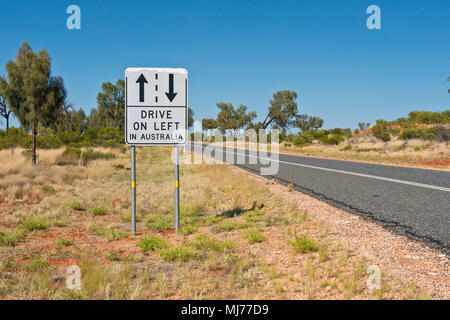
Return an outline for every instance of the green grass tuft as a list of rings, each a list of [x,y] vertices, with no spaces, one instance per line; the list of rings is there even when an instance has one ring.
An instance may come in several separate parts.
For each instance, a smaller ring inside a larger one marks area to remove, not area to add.
[[[25,270],[30,271],[35,271],[42,270],[48,267],[48,262],[45,260],[41,258],[38,258],[33,260],[25,266]]]
[[[91,214],[96,216],[100,216],[108,214],[107,213],[107,209],[103,206],[97,206],[93,208],[90,211]]]
[[[201,256],[195,249],[187,247],[167,247],[167,248],[159,250],[158,251],[158,252],[162,259],[166,261],[173,262],[177,261],[186,262],[190,260],[199,259]]]
[[[163,231],[168,230],[173,228],[171,219],[165,216],[158,214],[154,214],[156,215],[152,215],[148,216],[147,220],[148,224],[148,228],[155,231]]]
[[[161,238],[151,236],[143,238],[139,238],[138,246],[143,252],[161,250],[159,249],[164,249],[168,247],[168,245],[167,241]]]
[[[71,240],[63,238],[59,238],[56,243],[58,246],[63,247],[72,246],[73,244],[73,242]]]
[[[129,214],[124,214],[120,216],[120,219],[124,222],[131,222],[131,217],[132,219],[131,213],[127,213]],[[141,215],[136,214],[136,222],[141,222],[143,220],[143,216]]]
[[[121,239],[130,236],[130,233],[121,231],[122,230],[114,229],[109,229],[104,232],[104,237],[109,240],[112,241]]]
[[[219,252],[233,251],[237,246],[232,242],[228,240],[221,241],[207,235],[203,234],[199,234],[197,235],[196,235],[192,243],[191,243],[196,249],[203,250],[209,250]]]
[[[14,246],[24,238],[25,234],[23,231],[18,231],[4,232],[0,231],[0,246]]]
[[[265,236],[264,236],[256,229],[250,229],[244,232],[243,231],[243,236],[250,244],[259,243],[263,242],[267,240]]]
[[[25,220],[25,221],[21,223],[21,227],[22,227],[28,231],[42,230],[47,228],[49,224],[46,218],[33,218],[31,219]]]
[[[69,203],[70,208],[71,208],[76,211],[85,211],[85,208],[81,202],[77,201],[73,201]]]
[[[319,250],[319,245],[315,240],[311,239],[306,235],[300,235],[302,236],[294,235],[296,236],[292,239],[290,241],[291,244],[297,252],[306,253],[311,252],[315,252]]]

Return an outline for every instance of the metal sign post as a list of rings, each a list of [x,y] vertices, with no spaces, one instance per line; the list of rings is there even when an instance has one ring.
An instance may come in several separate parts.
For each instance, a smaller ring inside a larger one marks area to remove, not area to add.
[[[132,213],[131,215],[132,233],[133,237],[136,233],[136,161],[135,146],[131,146],[131,202]]]
[[[179,210],[179,192],[180,188],[179,173],[179,150],[178,146],[174,146],[174,160],[175,166],[174,170],[175,184],[175,230],[178,234],[179,227],[180,229]]]
[[[187,124],[188,120],[188,92],[187,88],[188,82],[188,74],[186,70],[181,68],[128,68],[125,72],[125,142],[131,146],[131,178],[132,210],[132,232],[135,236],[136,228],[136,161],[135,146],[155,146],[159,145],[174,146],[175,178],[175,229],[178,233],[180,225],[179,198],[179,146],[186,144],[188,136]]]

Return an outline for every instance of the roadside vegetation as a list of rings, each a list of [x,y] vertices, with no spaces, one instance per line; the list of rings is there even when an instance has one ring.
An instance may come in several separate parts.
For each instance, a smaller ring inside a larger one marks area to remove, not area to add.
[[[56,161],[63,150],[39,150],[41,162],[38,170],[34,169],[21,152],[16,152],[8,170],[1,171],[0,208],[0,299],[159,299],[163,298],[218,299],[325,299],[352,299],[429,298],[428,294],[418,287],[389,276],[388,270],[383,270],[382,290],[369,290],[365,284],[368,276],[365,271],[370,262],[346,246],[328,235],[326,224],[315,222],[303,211],[282,195],[273,193],[269,187],[273,183],[257,184],[245,174],[225,165],[182,165],[181,225],[185,232],[174,233],[171,148],[138,148],[137,197],[138,209],[137,236],[131,238],[129,212],[129,155],[116,150],[114,159],[97,159],[86,164],[59,166]],[[67,290],[65,282],[66,267],[72,265],[80,265],[82,277],[82,290]],[[2,150],[0,157],[12,157],[8,150]],[[17,197],[15,190],[23,189],[22,197]],[[73,180],[63,179],[67,174],[76,176]]]

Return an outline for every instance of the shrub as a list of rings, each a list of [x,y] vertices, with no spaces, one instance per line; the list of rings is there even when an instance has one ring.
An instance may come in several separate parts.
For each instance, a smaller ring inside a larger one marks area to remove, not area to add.
[[[294,139],[294,145],[297,146],[303,146],[311,144],[313,142],[314,136],[308,132],[304,131],[306,132],[302,132],[302,134]]]
[[[92,147],[92,143],[91,143],[87,141],[84,141],[80,142],[72,142],[67,145],[67,147],[76,148],[85,148]]]
[[[36,142],[37,148],[44,149],[55,149],[60,148],[63,144],[57,137],[53,136],[37,136],[36,138]]]
[[[415,123],[427,124],[431,124],[446,123],[450,122],[449,110],[442,112],[417,111],[413,111],[409,113],[409,120]]]
[[[344,139],[341,135],[337,134],[333,134],[330,136],[325,135],[320,138],[320,140],[321,142],[326,145],[337,145],[343,141]]]
[[[390,134],[387,132],[383,132],[377,137],[386,142],[391,140]]]
[[[100,159],[113,159],[115,158],[115,154],[111,153],[104,153],[99,151],[95,151],[92,149],[87,149],[86,151],[82,152],[81,156],[83,160],[83,163],[86,164],[90,161]]]
[[[84,141],[90,142],[93,145],[109,147],[117,147],[124,144],[123,134],[120,129],[111,127],[96,127],[92,128],[88,128],[84,134]]]
[[[352,149],[352,145],[347,145],[340,150],[344,151],[348,151]]]
[[[443,126],[436,126],[435,129],[436,135],[436,139],[439,141],[450,141],[450,128],[447,128]]]
[[[81,149],[72,147],[67,147],[65,151],[59,156],[57,157],[56,162],[59,165],[70,165],[68,164],[74,165],[78,165],[80,162],[82,152]]]
[[[318,243],[315,240],[311,239],[306,235],[299,236],[295,235],[294,239],[291,239],[290,242],[296,251],[303,253],[307,253],[313,251],[313,252],[318,251],[319,247]]]
[[[168,245],[167,241],[161,238],[151,236],[143,238],[140,238],[138,242],[138,247],[144,252],[151,251],[155,251],[161,249],[167,248],[169,246]]]
[[[382,119],[378,120],[376,120],[376,124],[372,127],[372,132],[374,136],[384,141],[388,141],[390,140],[390,136],[387,130],[388,122]]]
[[[433,139],[437,137],[437,133],[436,129],[433,127],[431,128],[417,128],[405,129],[399,136],[400,139],[408,140],[409,139],[429,139],[429,140]]]
[[[330,129],[329,132],[330,134],[342,136],[349,138],[352,136],[352,132],[351,129],[347,128],[346,129],[340,128],[333,128],[335,129]]]
[[[58,132],[56,135],[59,140],[63,143],[67,145],[71,144],[72,143],[80,143],[83,141],[83,137],[81,133],[77,132]]]

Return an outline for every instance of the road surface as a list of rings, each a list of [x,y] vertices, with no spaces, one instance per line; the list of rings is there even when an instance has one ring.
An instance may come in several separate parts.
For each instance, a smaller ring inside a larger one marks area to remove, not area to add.
[[[270,154],[253,155],[242,149],[226,149],[222,156],[217,150],[218,146],[209,145],[210,150],[209,154],[218,160],[224,160],[226,155],[233,159],[232,163],[241,168],[260,174],[261,167],[267,167],[267,161],[278,161],[279,169],[277,173],[267,177],[276,179],[285,184],[292,184],[295,189],[332,205],[377,222],[399,233],[424,242],[449,254],[450,250],[450,172],[356,162],[308,157],[295,155],[279,154],[278,160]],[[204,152],[207,145],[196,144],[194,148],[195,152]],[[237,164],[237,153],[241,157],[241,164]],[[257,160],[259,164],[250,164],[252,160]],[[193,148],[193,144],[186,147]],[[334,217],[330,216],[331,222]]]

